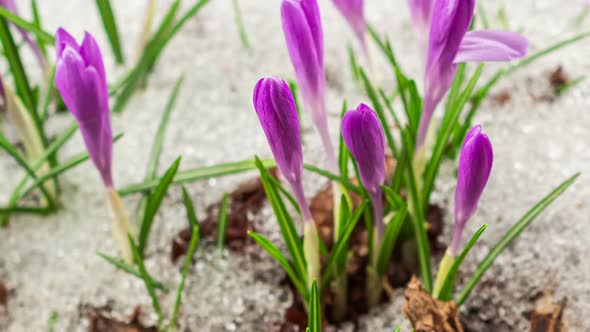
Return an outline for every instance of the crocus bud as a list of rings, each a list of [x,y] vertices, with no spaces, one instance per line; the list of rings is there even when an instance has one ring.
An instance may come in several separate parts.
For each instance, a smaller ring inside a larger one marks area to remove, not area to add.
[[[323,33],[317,0],[283,0],[281,7],[282,24],[288,50],[304,100],[310,109],[314,123],[320,134],[330,168],[337,169],[336,159],[330,138],[325,107],[325,89],[326,83],[324,62]]]
[[[383,128],[376,114],[371,108],[364,104],[360,104],[355,110],[351,110],[346,113],[342,121],[342,135],[345,143],[356,161],[363,186],[371,196],[373,205],[375,224],[379,235],[383,235],[383,222],[382,191],[381,186],[384,184],[386,175],[385,166],[385,137]]]
[[[528,40],[519,34],[507,31],[487,30],[468,31],[473,18],[475,7],[475,0],[435,0],[432,13],[425,81],[425,92],[423,110],[418,133],[416,148],[421,148],[424,143],[433,112],[452,84],[457,68],[457,63],[466,62],[509,61],[524,57],[528,49]]]
[[[363,51],[367,52],[366,45],[366,25],[364,13],[364,0],[333,0],[333,2],[336,7],[348,22],[360,43],[363,49]]]
[[[89,156],[98,170],[106,187],[113,187],[111,170],[112,154],[112,134],[110,122],[110,112],[108,100],[108,91],[105,71],[101,54],[98,44],[90,34],[86,33],[81,45],[64,29],[60,28],[56,34],[56,43],[57,59],[55,79],[57,87],[66,105],[78,122]]]
[[[48,66],[45,58],[39,47],[31,38],[27,31],[22,28],[17,27],[17,29],[21,35],[26,44],[32,49],[42,69],[46,72],[48,71]],[[0,7],[3,7],[9,11],[13,13],[18,15],[18,10],[16,4],[14,0],[0,0]]]
[[[472,217],[476,210],[480,198],[487,183],[492,168],[493,158],[493,152],[491,143],[487,135],[482,132],[482,127],[478,125],[470,130],[465,139],[461,150],[459,162],[454,212],[455,216],[455,222],[452,242],[450,248],[451,252],[456,256],[460,246],[461,236],[466,223]]]
[[[410,10],[410,13],[415,32],[417,36],[421,48],[427,48],[429,30],[430,26],[430,21],[433,3],[433,0],[408,0],[408,6]]]
[[[302,179],[303,161],[299,119],[293,96],[286,81],[275,78],[264,78],[259,80],[254,89],[253,104],[264,132],[266,136],[277,165],[280,171],[291,186],[306,221],[312,221],[311,214],[303,192]]]

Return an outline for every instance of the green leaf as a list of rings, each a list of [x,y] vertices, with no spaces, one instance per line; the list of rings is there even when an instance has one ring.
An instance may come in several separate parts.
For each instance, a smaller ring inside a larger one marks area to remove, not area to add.
[[[347,179],[343,178],[342,176],[336,175],[328,171],[324,170],[312,165],[304,164],[304,169],[315,173],[323,176],[333,181],[339,182],[341,184],[347,189],[359,194],[363,194],[363,190],[357,186],[353,184]]]
[[[54,45],[55,41],[53,35],[40,29],[36,24],[25,20],[13,13],[3,7],[0,7],[0,17],[4,18],[10,21],[19,27],[33,34],[38,38],[43,40],[45,43]]]
[[[413,153],[414,148],[412,144],[412,139],[408,130],[405,129],[402,141],[407,154],[406,167],[407,173],[406,182],[406,186],[409,192],[408,196],[410,217],[413,223],[417,246],[422,280],[424,288],[427,292],[431,292],[432,288],[432,278],[430,262],[431,255],[425,225],[424,210],[413,169],[412,160],[414,160]]]
[[[344,142],[342,134],[340,129],[339,139],[338,164],[341,176],[343,177],[347,177],[349,173],[348,171],[349,159],[350,157],[349,152]],[[340,123],[341,123],[345,113],[347,112],[347,101],[343,100],[340,117]]]
[[[37,181],[40,181],[33,169],[32,169],[24,158],[8,140],[0,133],[0,148],[4,149],[28,174],[29,176]],[[56,206],[55,202],[53,198],[45,187],[41,181],[39,187],[48,203],[49,207],[54,207]]]
[[[33,16],[34,20],[33,23],[37,29],[41,30],[42,24],[41,25],[41,20],[36,0],[31,0],[31,9]],[[47,58],[46,42],[43,39],[36,35],[36,42],[42,55],[46,58]]]
[[[278,222],[280,229],[282,235],[290,255],[293,260],[295,268],[301,281],[305,284],[307,284],[307,272],[305,259],[303,253],[302,242],[296,230],[294,223],[285,206],[276,188],[269,179],[270,175],[258,157],[255,157],[255,163],[260,172],[260,177],[264,187],[268,200],[272,207]]]
[[[247,171],[255,170],[256,168],[255,163],[251,160],[226,163],[211,166],[207,166],[181,171],[179,171],[173,181],[173,184],[183,184],[189,182],[193,182],[206,179],[223,176],[241,173]],[[120,195],[123,196],[135,193],[147,191],[153,189],[160,183],[160,179],[154,179],[149,181],[145,181],[141,183],[131,185],[118,190]],[[265,167],[273,167],[276,165],[274,160],[264,160],[262,162]]]
[[[308,291],[307,288],[303,282],[299,277],[289,262],[276,246],[271,242],[263,236],[252,231],[248,231],[248,235],[254,239],[266,252],[278,262],[285,271],[299,292],[302,298],[307,298]]]
[[[357,63],[356,56],[354,52],[353,48],[349,43],[347,47],[349,62],[351,69],[352,74],[355,81],[359,81],[360,77],[359,72],[359,66]]]
[[[190,241],[189,246],[185,259],[184,266],[182,272],[180,283],[177,290],[176,298],[171,320],[170,325],[172,330],[175,330],[179,310],[186,279],[197,245],[199,241],[199,226],[197,225],[192,227],[192,233]]]
[[[494,261],[512,242],[529,224],[570,186],[578,177],[581,173],[577,173],[560,185],[540,201],[532,208],[518,221],[514,224],[481,262],[471,278],[467,283],[457,298],[456,302],[459,306],[466,300],[474,286],[477,284],[484,274]]]
[[[185,186],[183,184],[182,189],[183,201],[185,208],[190,227],[193,228],[199,225],[199,223],[198,219],[196,215],[194,206],[190,198],[190,196]]]
[[[228,194],[225,194],[222,200],[221,206],[220,207],[217,228],[217,247],[219,251],[222,251],[224,247],[227,230],[228,222],[228,204],[229,198]]]
[[[163,321],[163,314],[156,293],[154,284],[153,284],[151,276],[148,273],[145,266],[142,255],[139,249],[134,242],[132,237],[128,234],[131,249],[134,257],[135,263],[137,264],[140,276],[141,280],[142,279],[152,301],[152,305],[156,314],[158,318],[158,326],[161,326]]]
[[[34,120],[35,124],[40,132],[41,122],[38,115],[35,110],[35,99],[18,50],[11,32],[5,19],[0,19],[0,39],[8,62],[16,84],[16,90],[18,95]],[[0,8],[0,12],[5,9]]]
[[[102,21],[104,27],[108,37],[110,44],[112,50],[117,64],[123,64],[125,61],[121,45],[120,37],[118,31],[116,20],[113,13],[112,7],[109,0],[96,0],[96,4],[98,8]]]
[[[321,289],[324,289],[330,280],[334,270],[339,258],[342,254],[347,252],[348,246],[348,241],[354,230],[356,226],[368,203],[369,202],[365,200],[355,211],[350,217],[343,228],[341,235],[333,246],[331,255],[326,262],[324,266],[324,274],[322,277],[321,285]]]
[[[97,255],[99,256],[109,263],[115,267],[120,270],[136,277],[142,279],[141,274],[136,270],[134,266],[127,264],[124,260],[117,258],[98,252],[97,251]],[[160,282],[155,280],[152,278],[151,282],[154,287],[163,291],[167,293],[170,289]]]
[[[250,48],[250,46],[246,30],[243,21],[239,3],[238,0],[232,0],[233,9],[234,11],[235,21],[238,28],[239,33],[242,44],[245,48]]]
[[[144,253],[155,216],[159,208],[178,169],[182,157],[178,157],[172,165],[171,165],[162,178],[158,186],[149,197],[144,214],[144,217],[140,227],[138,243],[139,252],[143,255]]]
[[[406,219],[407,213],[407,207],[403,206],[400,210],[396,211],[394,215],[391,219],[386,226],[384,235],[382,243],[378,257],[377,268],[377,273],[381,276],[385,275],[390,262],[392,253],[402,226]]]
[[[440,293],[438,299],[445,301],[450,301],[452,297],[458,271],[462,263],[469,252],[478,240],[488,226],[484,224],[472,237],[471,239],[463,250],[453,263],[441,287]]]
[[[308,329],[312,332],[321,332],[322,323],[321,318],[321,304],[320,297],[316,280],[313,280],[309,302],[309,306]]]

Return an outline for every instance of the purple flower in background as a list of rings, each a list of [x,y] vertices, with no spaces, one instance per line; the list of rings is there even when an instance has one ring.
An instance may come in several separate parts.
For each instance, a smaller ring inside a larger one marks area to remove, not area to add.
[[[312,218],[310,210],[304,195],[302,181],[303,161],[299,119],[293,96],[286,81],[275,78],[264,78],[259,80],[254,89],[253,101],[254,107],[275,159],[277,166],[292,188],[306,222],[311,222]]]
[[[282,24],[288,50],[304,100],[311,110],[313,121],[320,134],[330,167],[336,168],[336,160],[333,147],[330,138],[325,107],[325,97],[326,83],[323,53],[323,35],[319,10],[316,0],[283,0],[281,7]]]
[[[355,110],[351,110],[346,113],[342,121],[342,135],[345,143],[357,163],[360,176],[363,185],[370,195],[372,200],[375,220],[375,226],[380,236],[383,234],[383,220],[382,191],[381,186],[384,184],[386,175],[385,166],[385,138],[383,128],[376,114],[371,108],[364,104],[360,104]]]
[[[459,250],[462,232],[468,220],[472,217],[476,210],[480,198],[487,183],[492,168],[493,158],[493,152],[491,142],[485,133],[483,133],[481,125],[477,125],[470,130],[465,139],[461,150],[458,169],[457,186],[455,194],[455,222],[452,241],[450,249],[455,257]]]
[[[408,6],[410,10],[410,14],[412,19],[415,31],[419,40],[419,44],[423,49],[427,48],[429,28],[430,28],[430,22],[433,4],[433,0],[408,0]]]
[[[106,76],[101,54],[98,44],[90,34],[85,33],[81,46],[65,29],[59,28],[56,34],[56,42],[55,46],[57,54],[55,83],[66,105],[77,121],[90,157],[100,173],[104,183],[109,188],[113,186],[111,170],[113,141],[110,120],[110,114]]]
[[[33,51],[40,65],[44,71],[48,71],[47,63],[44,56],[39,47],[30,37],[28,33],[23,28],[17,27],[18,30],[24,40],[29,46]],[[0,0],[0,7],[3,7],[9,11],[13,13],[18,15],[18,10],[16,4],[14,0]]]
[[[348,22],[359,41],[362,47],[364,52],[367,52],[366,45],[366,25],[364,13],[364,0],[332,0],[336,7]]]
[[[423,146],[433,112],[452,84],[457,68],[457,63],[464,62],[509,61],[524,57],[528,49],[528,42],[526,38],[519,34],[507,31],[487,30],[468,31],[474,14],[475,6],[475,0],[435,0],[431,21],[430,34],[425,80],[425,92],[423,110],[417,140],[416,147],[419,148]]]

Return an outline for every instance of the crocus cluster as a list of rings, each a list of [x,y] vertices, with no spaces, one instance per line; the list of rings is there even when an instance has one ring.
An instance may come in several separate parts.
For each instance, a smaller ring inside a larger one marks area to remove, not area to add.
[[[303,240],[304,254],[307,265],[308,284],[309,288],[314,280],[320,280],[319,241],[319,236],[309,206],[305,197],[302,180],[303,160],[299,120],[293,96],[286,81],[275,78],[264,78],[259,80],[254,89],[253,104],[277,165],[281,173],[289,183],[302,214],[304,222]]]
[[[425,79],[425,92],[423,110],[416,143],[417,150],[423,146],[431,119],[435,109],[450,87],[454,78],[458,63],[465,62],[507,61],[520,58],[526,55],[528,47],[528,42],[526,38],[514,32],[493,30],[482,30],[468,31],[474,15],[475,5],[475,0],[435,0],[431,18],[429,43]]]
[[[364,52],[367,53],[366,36],[366,25],[364,13],[364,0],[332,0],[335,6],[340,12],[347,21],[358,40]]]
[[[61,28],[56,33],[55,47],[57,55],[55,79],[56,86],[69,110],[75,117],[83,137],[86,148],[91,159],[100,174],[107,191],[108,199],[114,216],[113,223],[115,238],[126,261],[132,262],[132,254],[128,240],[131,226],[124,207],[117,192],[113,187],[112,168],[112,160],[113,140],[110,119],[109,97],[105,70],[100,49],[95,39],[89,33],[85,33],[83,41],[80,45],[68,32]]]
[[[329,167],[336,171],[336,159],[333,146],[330,139],[325,106],[325,97],[326,83],[324,61],[323,33],[318,5],[316,0],[283,0],[281,7],[282,24],[288,50],[304,99],[311,112],[313,121],[322,139]]]

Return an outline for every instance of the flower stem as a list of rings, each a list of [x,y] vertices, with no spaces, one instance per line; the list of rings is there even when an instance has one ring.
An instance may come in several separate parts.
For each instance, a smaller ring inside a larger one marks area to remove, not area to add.
[[[133,257],[130,245],[128,241],[128,234],[130,234],[131,227],[128,215],[126,210],[117,191],[112,187],[107,187],[107,196],[112,215],[113,234],[115,239],[118,244],[121,254],[126,263],[131,264],[133,263]]]
[[[321,270],[319,248],[319,235],[315,223],[311,220],[305,222],[304,227],[304,236],[303,243],[304,257],[306,261],[307,265],[307,279],[308,289],[311,291],[312,284],[315,279],[320,284]]]
[[[455,261],[455,256],[450,249],[447,249],[444,256],[440,263],[438,272],[434,287],[433,294],[433,298],[438,298],[440,294],[441,289],[446,279],[450,269]]]

